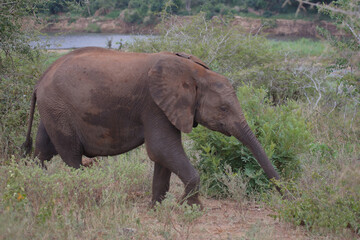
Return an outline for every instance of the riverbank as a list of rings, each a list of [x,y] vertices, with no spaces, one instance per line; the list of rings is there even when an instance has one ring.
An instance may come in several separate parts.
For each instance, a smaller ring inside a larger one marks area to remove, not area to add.
[[[157,23],[143,25],[145,24],[136,24],[126,23],[122,18],[108,19],[101,17],[80,18],[76,19],[68,17],[61,17],[50,22],[43,23],[40,29],[42,32],[53,33],[105,33],[128,34],[133,34],[154,35],[159,34],[160,31]],[[266,19],[248,18],[237,16],[230,22],[230,26],[239,26],[246,32],[254,34],[262,33],[274,37],[299,38],[303,37],[310,38],[319,38],[317,27],[323,28],[327,30],[333,35],[345,35],[345,33],[337,28],[333,23],[322,21],[289,20],[285,19]],[[169,24],[178,24],[191,23],[192,17],[190,16],[176,16],[169,21]]]

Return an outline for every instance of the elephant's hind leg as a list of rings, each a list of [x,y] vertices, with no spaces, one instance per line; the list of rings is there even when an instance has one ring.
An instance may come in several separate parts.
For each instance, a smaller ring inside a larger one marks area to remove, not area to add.
[[[48,135],[56,149],[56,151],[67,165],[75,168],[79,168],[82,164],[82,160],[83,148],[78,136],[75,131],[73,131],[69,125],[65,126],[59,124],[48,128]],[[57,122],[65,122],[60,120]],[[46,127],[46,121],[45,124]]]
[[[60,133],[58,133],[55,138],[54,141],[56,147],[57,145],[57,150],[63,161],[69,166],[78,169],[82,164],[82,160],[83,150],[82,146],[76,135],[65,136]]]
[[[34,156],[39,158],[41,162],[42,167],[45,167],[44,162],[44,161],[48,161],[55,155],[57,155],[57,152],[55,148],[53,143],[52,143],[50,138],[42,122],[43,121],[40,121],[38,129],[36,138],[35,151]]]

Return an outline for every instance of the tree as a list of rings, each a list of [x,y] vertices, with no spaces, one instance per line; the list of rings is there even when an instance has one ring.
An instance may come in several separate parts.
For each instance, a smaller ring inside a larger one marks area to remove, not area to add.
[[[336,20],[339,25],[344,28],[351,32],[351,33],[359,45],[360,45],[360,0],[347,0],[329,1],[332,3],[327,4],[323,3],[321,4],[317,2],[315,3],[310,1],[302,0],[296,0],[299,4],[296,13],[297,14],[300,10],[306,8],[303,6],[308,5],[312,7],[316,7],[322,12],[328,14],[332,18]],[[291,0],[286,0],[283,5],[284,6],[291,3]]]
[[[31,56],[31,49],[30,42],[33,35],[33,31],[29,30],[23,29],[23,17],[31,15],[29,14],[35,15],[37,11],[37,5],[43,0],[28,1],[30,0],[19,0],[15,1],[9,0],[2,0],[0,3],[0,69],[1,69],[6,58],[11,58],[11,56],[14,52],[20,54]]]

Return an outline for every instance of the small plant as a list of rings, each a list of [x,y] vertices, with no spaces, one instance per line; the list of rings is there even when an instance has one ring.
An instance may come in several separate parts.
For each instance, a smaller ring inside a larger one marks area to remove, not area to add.
[[[110,49],[112,48],[113,39],[111,38],[109,39],[107,39],[106,44],[107,48]]]

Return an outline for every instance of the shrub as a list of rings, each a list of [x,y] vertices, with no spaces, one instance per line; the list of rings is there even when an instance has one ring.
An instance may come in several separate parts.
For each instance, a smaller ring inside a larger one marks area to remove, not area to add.
[[[330,148],[327,144],[321,143],[314,143],[311,148],[311,152],[304,155],[301,158],[304,169],[302,177],[297,183],[291,182],[283,185],[289,189],[293,197],[291,201],[287,200],[280,200],[272,202],[280,218],[298,225],[304,225],[308,230],[326,232],[330,231],[344,234],[346,229],[360,236],[360,181],[359,177],[360,169],[356,161],[357,155],[356,149],[359,146],[354,143],[350,146],[343,146],[339,148],[334,142]],[[335,152],[334,148],[339,150]]]
[[[115,19],[119,17],[120,13],[120,11],[118,10],[113,10],[111,11],[107,14],[105,16],[106,18]]]
[[[293,186],[292,191],[296,191],[296,199],[292,201],[283,201],[282,206],[277,209],[282,219],[289,221],[297,225],[303,225],[309,230],[313,230],[330,229],[338,232],[348,228],[352,230],[356,234],[360,235],[360,193],[359,189],[353,189],[349,191],[346,191],[346,194],[342,193],[344,186],[338,186],[322,181],[318,189],[312,189],[310,192],[303,189],[298,185]],[[314,177],[319,177],[314,173]]]
[[[300,174],[301,169],[298,154],[307,150],[312,139],[308,125],[301,116],[298,105],[294,102],[289,102],[285,105],[272,107],[268,100],[264,89],[256,89],[252,87],[244,86],[238,88],[238,97],[243,109],[247,121],[264,148],[269,158],[284,179],[296,179]],[[224,173],[224,166],[229,165],[234,173],[242,176],[248,179],[247,192],[261,192],[270,188],[270,186],[265,174],[249,150],[236,139],[233,137],[227,137],[219,133],[208,130],[203,127],[194,128],[190,136],[194,141],[194,149],[200,152],[200,157],[197,166],[201,172],[201,177],[204,184],[208,186],[210,195],[226,195],[227,191],[224,185],[218,179],[217,175]]]
[[[26,56],[15,53],[12,53],[11,58],[6,58],[3,60],[2,71],[0,75],[0,132],[0,165],[3,164],[3,159],[7,159],[12,155],[20,153],[20,147],[25,138],[27,127],[28,114],[30,106],[30,101],[35,83],[42,72],[45,68],[45,63],[48,56],[34,52]]]
[[[95,23],[92,23],[88,24],[88,25],[86,29],[87,32],[92,33],[100,33],[101,31],[101,30],[100,26]]]
[[[125,11],[124,9],[124,21],[128,23],[135,23],[139,24],[142,23],[143,20],[141,16],[140,15],[139,11],[135,9],[136,10],[130,10],[126,9]]]

